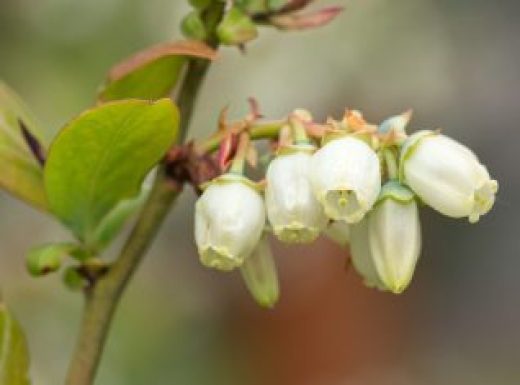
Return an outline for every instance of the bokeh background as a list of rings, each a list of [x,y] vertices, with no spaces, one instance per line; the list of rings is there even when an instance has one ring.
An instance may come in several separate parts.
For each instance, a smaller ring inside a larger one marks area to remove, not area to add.
[[[426,209],[422,213],[424,248],[412,286],[400,297],[365,289],[352,271],[344,268],[348,252],[324,239],[307,248],[275,245],[280,271],[283,297],[274,311],[261,310],[250,300],[238,274],[219,274],[200,267],[192,238],[194,194],[187,188],[120,304],[96,384],[269,385],[520,385],[520,266],[519,205],[520,38],[518,1],[450,0],[335,0],[347,8],[337,21],[323,29],[295,34],[264,30],[245,55],[225,48],[209,74],[197,108],[190,135],[203,135],[213,131],[220,108],[230,103],[232,115],[240,118],[247,108],[245,98],[256,96],[266,117],[278,118],[296,107],[307,107],[318,119],[340,115],[346,106],[359,108],[374,122],[411,107],[415,111],[412,128],[440,128],[474,149],[501,184],[495,209],[476,225],[447,219]],[[150,44],[180,36],[177,24],[188,8],[183,0],[0,0],[0,76],[26,99],[52,138],[62,124],[93,103],[96,90],[112,63]],[[79,294],[66,291],[57,275],[35,280],[24,271],[24,255],[33,244],[69,238],[59,224],[0,192],[0,282],[4,297],[26,329],[32,354],[32,376],[36,385],[61,384],[77,330],[82,301]]]

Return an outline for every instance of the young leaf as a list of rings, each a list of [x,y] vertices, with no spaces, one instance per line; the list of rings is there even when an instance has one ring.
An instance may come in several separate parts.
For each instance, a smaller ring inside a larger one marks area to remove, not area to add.
[[[94,242],[94,233],[101,220],[122,200],[134,197],[139,193],[143,179],[167,151],[176,138],[179,118],[177,109],[169,99],[164,99],[154,102],[128,100],[109,103],[85,112],[66,126],[55,139],[51,146],[44,170],[44,181],[48,199],[52,212],[68,226],[78,238],[88,244]]]
[[[148,195],[150,190],[146,188],[143,188],[138,196],[134,198],[120,201],[102,220],[97,228],[94,236],[93,247],[99,251],[109,245],[112,240],[117,236],[123,227],[127,219],[137,212],[141,207],[145,201]]]
[[[41,276],[58,270],[59,269],[64,258],[73,253],[75,253],[78,248],[78,244],[68,243],[52,243],[43,245],[32,248],[28,253],[26,261],[29,273],[34,276]]]
[[[47,203],[43,186],[43,174],[41,166],[32,151],[26,139],[21,122],[25,128],[25,135],[29,135],[34,142],[42,143],[40,131],[22,101],[7,85],[0,81],[0,187],[17,197],[40,209],[47,210]]]
[[[11,315],[3,304],[0,304],[0,384],[4,385],[29,385],[30,383],[28,376],[29,358],[27,344],[22,330],[19,324]]]
[[[343,11],[343,8],[338,6],[332,6],[310,13],[293,13],[273,16],[270,20],[271,24],[283,30],[300,30],[316,28],[324,26],[331,22],[335,18]]]
[[[160,44],[146,49],[123,61],[112,68],[110,72],[106,83],[100,92],[99,101],[106,101],[133,98],[154,100],[168,96],[175,86],[185,64],[190,57],[212,60],[216,57],[216,53],[212,48],[198,41],[179,41]]]

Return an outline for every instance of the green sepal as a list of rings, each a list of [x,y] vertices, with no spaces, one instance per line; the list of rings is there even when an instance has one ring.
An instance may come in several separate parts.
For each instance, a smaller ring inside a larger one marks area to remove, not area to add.
[[[255,190],[260,193],[262,193],[264,189],[263,184],[255,182],[241,174],[235,173],[225,173],[199,186],[203,190],[207,189],[211,184],[216,184],[235,183],[237,182],[242,183]]]
[[[385,183],[382,187],[379,195],[377,199],[376,204],[380,203],[387,199],[391,199],[397,202],[404,204],[408,203],[413,201],[416,197],[413,191],[403,185],[396,179],[392,179]]]
[[[309,142],[307,143],[298,143],[282,146],[279,148],[276,155],[281,156],[290,155],[302,152],[305,153],[311,154],[315,152],[316,150],[316,146],[315,146]]]
[[[325,146],[329,142],[337,139],[341,139],[347,137],[352,137],[356,139],[360,140],[364,142],[373,149],[375,148],[374,144],[372,140],[372,135],[368,134],[360,134],[353,132],[345,131],[347,130],[333,129],[335,130],[330,130],[326,132],[323,136],[321,140],[321,147]]]

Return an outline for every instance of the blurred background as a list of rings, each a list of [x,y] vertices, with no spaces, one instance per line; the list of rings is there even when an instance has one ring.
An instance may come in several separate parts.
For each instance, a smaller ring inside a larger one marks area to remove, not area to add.
[[[256,96],[266,117],[278,118],[296,107],[306,107],[319,119],[341,115],[346,106],[361,109],[369,120],[376,122],[412,107],[415,112],[411,128],[439,128],[474,149],[501,185],[495,209],[476,225],[444,218],[426,208],[422,213],[424,248],[412,286],[402,295],[394,296],[366,289],[352,271],[344,268],[348,252],[324,239],[307,248],[275,245],[283,295],[275,310],[260,310],[249,297],[238,274],[212,273],[199,265],[192,237],[194,195],[188,188],[171,214],[120,305],[96,384],[269,385],[514,385],[520,383],[520,247],[518,148],[520,109],[520,24],[517,19],[520,9],[517,1],[451,0],[338,0],[321,2],[346,5],[346,11],[328,27],[308,32],[284,33],[265,29],[244,55],[233,49],[224,49],[207,77],[190,135],[206,135],[214,130],[219,109],[230,103],[232,116],[239,118],[247,111],[246,97]],[[177,24],[189,9],[183,0],[0,0],[0,77],[20,93],[43,123],[49,140],[65,122],[93,103],[96,92],[111,64],[150,44],[180,37]],[[82,303],[80,294],[66,291],[57,275],[34,280],[24,270],[24,255],[33,244],[69,238],[59,224],[0,192],[0,282],[4,297],[27,331],[32,357],[32,375],[35,385],[61,384],[74,342]]]

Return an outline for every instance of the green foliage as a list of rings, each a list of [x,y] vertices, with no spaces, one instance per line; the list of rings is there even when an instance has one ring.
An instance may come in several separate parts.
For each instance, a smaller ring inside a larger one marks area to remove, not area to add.
[[[217,1],[215,0],[189,0],[190,5],[195,8],[200,9],[204,9],[210,6],[212,2]]]
[[[109,74],[107,81],[99,95],[100,101],[108,101],[132,98],[154,100],[169,96],[176,84],[182,72],[184,66],[190,57],[209,59],[215,58],[215,52],[210,48],[202,43],[195,41],[182,41],[180,42],[172,42],[156,45],[138,53],[113,67]]]
[[[101,92],[100,98],[105,101],[116,100],[128,98],[156,99],[167,96],[174,87],[178,79],[182,69],[186,61],[186,57],[174,56],[167,56],[151,62],[116,81],[108,84],[105,89]]]
[[[23,332],[19,324],[11,315],[3,304],[0,304],[0,384],[5,385],[30,385],[28,377],[29,357],[27,345]]]
[[[41,142],[41,133],[26,107],[17,95],[7,85],[0,81],[0,186],[15,196],[38,208],[46,210],[47,206],[43,185],[43,176],[42,169],[23,137],[20,121],[22,121],[33,137]]]
[[[143,188],[138,196],[134,198],[120,201],[103,219],[96,230],[92,247],[97,250],[100,250],[109,245],[110,243],[120,231],[128,218],[137,212],[140,207],[142,206],[149,194],[149,189]]]
[[[240,45],[256,38],[258,34],[256,26],[249,16],[237,7],[232,7],[226,14],[217,28],[217,33],[220,43],[227,45]]]
[[[68,226],[78,238],[88,245],[94,243],[96,228],[105,217],[121,200],[133,198],[139,193],[143,179],[162,157],[174,141],[177,135],[179,117],[177,109],[168,98],[153,103],[139,100],[128,100],[105,104],[85,112],[66,126],[52,143],[44,171],[45,187],[52,212]]]
[[[60,268],[63,259],[67,256],[72,254],[76,254],[76,249],[78,249],[78,245],[70,243],[50,243],[32,248],[27,255],[27,268],[30,274],[34,276],[41,276],[56,271]]]

